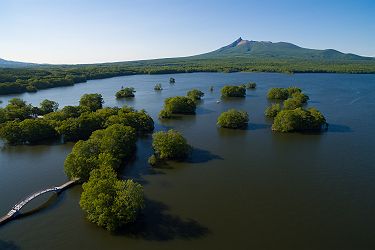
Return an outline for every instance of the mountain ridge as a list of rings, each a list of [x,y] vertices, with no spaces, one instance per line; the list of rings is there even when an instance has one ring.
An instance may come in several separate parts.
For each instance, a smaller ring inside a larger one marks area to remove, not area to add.
[[[323,50],[304,48],[294,44],[286,42],[256,41],[243,39],[240,37],[231,43],[218,49],[205,53],[191,56],[187,56],[170,58],[150,59],[127,61],[84,64],[61,64],[64,65],[97,65],[123,63],[129,63],[143,61],[171,60],[190,59],[226,59],[231,57],[236,58],[240,57],[252,59],[288,59],[311,60],[351,61],[361,60],[366,61],[375,61],[375,57],[370,57],[362,56],[350,53],[344,53],[334,49],[325,49]],[[7,60],[0,58],[0,68],[20,68],[24,67],[51,66],[62,66],[55,64],[42,64]]]

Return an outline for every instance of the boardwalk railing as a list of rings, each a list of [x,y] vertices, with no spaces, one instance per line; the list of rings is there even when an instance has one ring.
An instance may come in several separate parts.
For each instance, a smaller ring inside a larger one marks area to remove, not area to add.
[[[73,180],[69,181],[59,186],[57,186],[41,190],[30,195],[14,205],[10,211],[4,216],[0,218],[0,224],[2,224],[16,217],[19,213],[22,208],[23,207],[28,203],[37,197],[46,193],[50,192],[54,192],[59,193],[62,191],[78,182],[78,178]]]

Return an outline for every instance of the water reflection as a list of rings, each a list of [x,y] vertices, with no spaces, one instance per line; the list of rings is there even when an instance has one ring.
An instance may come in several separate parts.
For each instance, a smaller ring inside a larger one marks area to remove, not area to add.
[[[210,230],[195,220],[191,219],[184,219],[176,215],[172,215],[168,213],[169,208],[166,204],[154,200],[146,199],[145,204],[145,208],[137,221],[133,224],[123,229],[116,234],[118,236],[125,236],[133,238],[140,238],[149,241],[166,241],[176,239],[185,239],[189,240],[203,237],[209,234]]]

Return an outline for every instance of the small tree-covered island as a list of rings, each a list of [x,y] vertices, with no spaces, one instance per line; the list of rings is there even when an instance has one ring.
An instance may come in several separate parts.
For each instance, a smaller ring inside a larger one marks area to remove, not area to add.
[[[279,103],[274,103],[265,109],[265,116],[274,120],[273,121],[272,130],[282,132],[307,131],[318,131],[322,129],[327,129],[328,125],[324,116],[315,108],[310,108],[306,109],[304,108],[307,104],[309,97],[303,93],[301,89],[296,87],[290,87],[286,88],[273,88],[268,91],[267,98],[274,101],[283,101],[281,106]]]
[[[132,87],[125,87],[127,88],[123,88],[120,90],[115,94],[116,98],[124,98],[135,97],[135,94],[134,93],[136,92],[134,88]]]
[[[244,111],[240,111],[233,109],[231,109],[227,111],[222,113],[221,114],[218,118],[217,124],[222,127],[225,128],[237,129],[242,128],[246,128],[248,124],[249,118],[248,113]]]

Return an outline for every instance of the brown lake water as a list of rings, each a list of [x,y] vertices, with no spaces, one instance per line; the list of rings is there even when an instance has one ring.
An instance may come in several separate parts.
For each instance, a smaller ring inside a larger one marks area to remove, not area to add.
[[[22,210],[26,215],[0,227],[0,249],[280,249],[375,249],[375,148],[375,75],[321,74],[231,73],[193,73],[191,74],[126,76],[100,80],[95,80],[69,87],[56,88],[32,93],[0,97],[4,106],[11,97],[19,97],[35,105],[46,98],[59,102],[61,107],[65,105],[77,105],[80,97],[85,93],[102,93],[106,106],[120,106],[127,104],[148,111],[156,122],[156,131],[172,128],[182,132],[194,149],[188,162],[170,163],[166,169],[152,169],[146,162],[151,153],[151,135],[138,139],[136,159],[123,168],[121,175],[125,178],[132,178],[144,185],[146,198],[146,207],[135,224],[116,234],[112,234],[88,222],[78,205],[82,187],[76,186],[59,195],[47,195],[33,202]],[[67,180],[63,170],[64,159],[74,144],[61,144],[30,146],[8,146],[0,144],[0,215],[6,214],[16,202],[34,191],[47,187],[61,184]],[[270,87],[298,86],[311,97],[308,106],[315,106],[325,115],[330,126],[328,132],[308,134],[295,133],[287,134],[273,133],[270,128],[271,122],[264,117],[263,112],[268,104],[266,93]],[[166,97],[185,94],[191,88],[197,88],[206,93],[199,105],[195,116],[185,116],[178,119],[162,122],[156,119]],[[250,122],[248,130],[235,130],[221,129],[216,126],[217,116],[231,107],[249,112]],[[228,84],[239,84],[254,80],[257,84],[257,90],[248,90],[246,98],[224,100],[219,103],[221,87]],[[114,94],[123,86],[136,88],[136,98],[129,100],[116,100]],[[162,83],[164,90],[156,93],[153,88],[156,83]],[[169,76],[176,79],[175,85],[168,85]],[[212,84],[214,92],[208,91]]]

